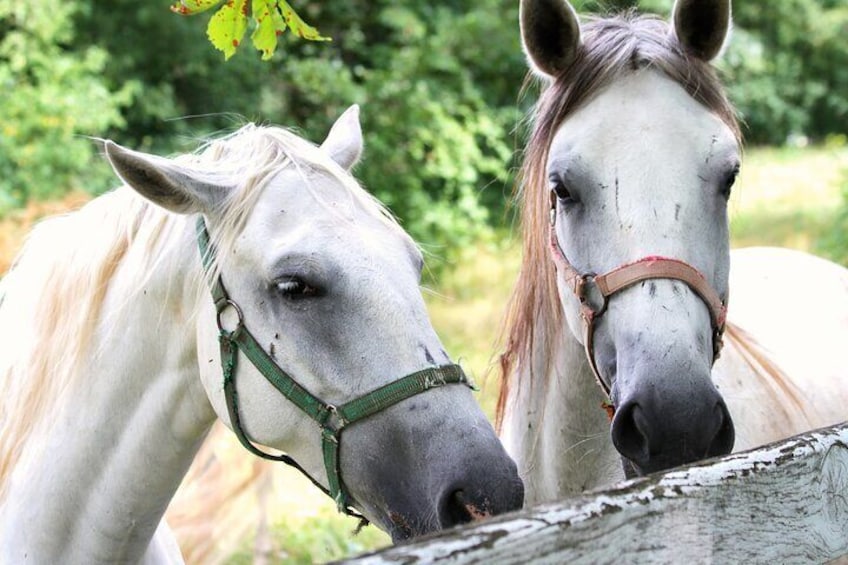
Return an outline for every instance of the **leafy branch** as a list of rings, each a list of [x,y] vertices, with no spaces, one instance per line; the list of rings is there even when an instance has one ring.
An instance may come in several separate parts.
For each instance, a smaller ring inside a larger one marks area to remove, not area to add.
[[[322,36],[317,29],[307,24],[303,20],[285,0],[179,0],[170,8],[175,13],[188,16],[199,14],[217,6],[223,2],[223,6],[211,17],[207,29],[207,36],[215,48],[223,52],[226,60],[232,56],[240,45],[248,25],[249,15],[256,24],[251,36],[253,46],[262,53],[262,59],[267,60],[272,57],[277,47],[278,37],[288,29],[302,39],[317,41],[329,41],[330,38]]]

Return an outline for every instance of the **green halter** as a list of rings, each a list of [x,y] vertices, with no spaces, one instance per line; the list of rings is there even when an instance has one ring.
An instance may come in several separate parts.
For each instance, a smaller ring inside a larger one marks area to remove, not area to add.
[[[217,314],[225,399],[233,431],[246,449],[257,456],[285,463],[296,468],[336,502],[339,511],[367,522],[359,513],[352,509],[352,500],[342,481],[339,457],[341,433],[345,427],[369,417],[403,400],[436,387],[454,383],[461,383],[474,388],[459,365],[454,364],[428,368],[406,376],[339,406],[324,402],[305,389],[275,363],[244,325],[241,309],[229,298],[219,275],[211,284],[211,291]],[[325,488],[306,472],[296,461],[286,454],[274,455],[264,452],[255,446],[247,436],[240,422],[235,376],[239,350],[279,392],[318,424],[321,429],[323,457],[329,488]],[[208,270],[214,261],[215,251],[211,245],[203,216],[197,219],[197,239],[204,268]],[[222,315],[227,309],[231,309],[239,316],[235,329],[229,330],[222,327]]]

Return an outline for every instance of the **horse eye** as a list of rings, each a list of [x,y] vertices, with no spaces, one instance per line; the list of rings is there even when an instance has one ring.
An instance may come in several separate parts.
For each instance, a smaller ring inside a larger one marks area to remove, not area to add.
[[[314,297],[319,296],[319,292],[317,288],[306,283],[302,280],[296,277],[286,277],[276,281],[275,285],[280,294],[286,298],[294,300]]]
[[[555,180],[551,180],[550,185],[551,190],[556,196],[558,200],[565,204],[577,203],[577,200],[566,184],[561,180],[557,179]]]
[[[737,177],[739,173],[739,168],[738,164],[735,168],[728,172],[724,179],[721,189],[721,193],[724,198],[729,198],[731,193],[732,188],[735,183]]]

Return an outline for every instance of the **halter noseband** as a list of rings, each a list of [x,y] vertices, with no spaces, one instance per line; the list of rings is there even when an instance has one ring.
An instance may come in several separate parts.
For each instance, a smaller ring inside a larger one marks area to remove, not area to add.
[[[210,285],[217,315],[225,400],[233,431],[244,447],[253,454],[266,459],[283,462],[299,470],[317,487],[335,501],[339,511],[359,519],[364,526],[368,521],[352,508],[352,500],[342,480],[339,455],[340,451],[341,432],[347,427],[408,398],[434,388],[453,383],[461,383],[474,388],[459,365],[453,364],[428,368],[408,375],[339,406],[327,403],[312,394],[278,366],[245,327],[241,310],[228,296],[219,275]],[[286,398],[317,423],[321,430],[323,457],[329,488],[325,488],[288,454],[275,455],[264,452],[254,445],[247,436],[241,424],[235,378],[239,349],[259,372]],[[203,217],[199,217],[196,225],[198,245],[204,268],[209,271],[215,255]],[[227,310],[232,310],[237,316],[236,327],[231,330],[223,328],[222,317]]]
[[[713,335],[713,364],[719,357],[722,346],[727,310],[726,304],[708,282],[702,273],[684,261],[658,256],[648,256],[616,268],[604,274],[581,273],[567,259],[559,243],[556,232],[556,195],[552,190],[550,217],[550,247],[553,260],[557,269],[564,277],[568,286],[579,300],[584,332],[584,348],[588,362],[598,384],[605,394],[607,401],[603,404],[611,419],[614,411],[610,401],[610,386],[601,376],[595,360],[593,339],[595,323],[606,311],[608,301],[611,296],[639,282],[652,279],[672,279],[684,282],[700,297],[709,310]]]

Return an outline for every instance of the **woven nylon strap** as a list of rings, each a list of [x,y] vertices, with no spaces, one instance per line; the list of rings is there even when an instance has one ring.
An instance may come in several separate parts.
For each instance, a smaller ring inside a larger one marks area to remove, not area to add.
[[[339,406],[326,403],[308,391],[278,366],[260,345],[244,325],[241,310],[228,296],[219,275],[211,284],[211,290],[217,313],[225,399],[233,431],[246,449],[257,456],[285,463],[299,470],[316,486],[335,501],[340,512],[353,516],[367,523],[363,517],[352,508],[353,501],[342,480],[339,455],[342,430],[352,424],[365,419],[401,401],[431,389],[448,384],[462,384],[474,388],[460,366],[454,364],[424,369],[387,384],[360,397]],[[275,455],[264,452],[253,444],[242,427],[238,407],[238,395],[235,381],[239,350],[266,379],[286,398],[317,423],[321,429],[323,457],[329,488],[325,488],[305,471],[296,461],[286,454]],[[214,253],[204,221],[201,216],[197,222],[197,239],[204,267],[208,272],[214,260]],[[230,308],[238,317],[235,329],[229,330],[222,327],[222,316]]]
[[[584,332],[584,348],[588,362],[597,382],[608,400],[603,404],[611,418],[614,409],[610,403],[610,386],[601,376],[594,356],[594,334],[595,322],[605,313],[609,298],[616,293],[642,281],[654,279],[672,279],[684,282],[703,300],[710,314],[713,340],[713,362],[719,358],[725,326],[727,310],[726,304],[708,282],[701,272],[681,260],[657,256],[649,256],[616,268],[604,274],[598,275],[581,273],[569,262],[560,246],[556,232],[556,198],[553,192],[551,198],[550,241],[551,253],[558,272],[562,275],[568,286],[579,300]]]

